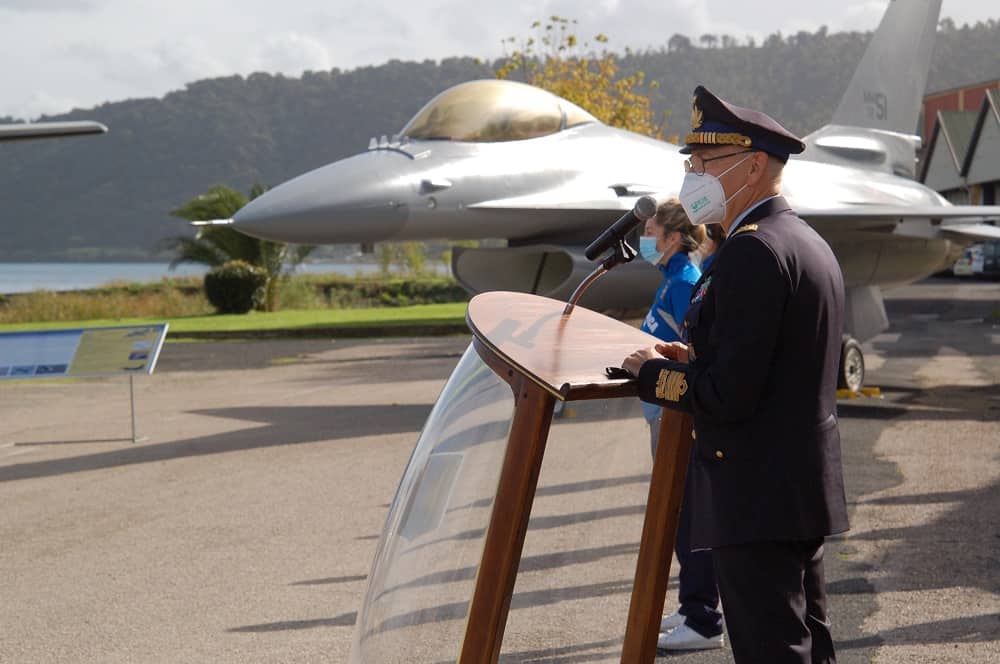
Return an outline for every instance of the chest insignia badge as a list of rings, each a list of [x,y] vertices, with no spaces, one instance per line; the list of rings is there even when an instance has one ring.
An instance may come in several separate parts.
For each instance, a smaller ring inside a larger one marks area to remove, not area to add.
[[[691,304],[695,304],[703,300],[708,290],[712,280],[710,275],[701,285],[695,294],[691,301]]]

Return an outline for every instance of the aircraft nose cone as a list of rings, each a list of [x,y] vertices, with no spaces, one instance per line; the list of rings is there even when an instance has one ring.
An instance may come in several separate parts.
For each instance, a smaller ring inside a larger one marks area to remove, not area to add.
[[[404,227],[408,214],[408,201],[411,187],[400,182],[400,174],[410,160],[404,155],[392,152],[372,151],[336,162],[307,173],[264,193],[236,213],[233,224],[237,230],[262,239],[303,244],[344,243],[383,241],[391,239]]]

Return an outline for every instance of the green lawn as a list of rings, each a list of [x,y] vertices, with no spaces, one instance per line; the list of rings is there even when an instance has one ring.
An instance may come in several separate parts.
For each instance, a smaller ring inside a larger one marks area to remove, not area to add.
[[[467,302],[452,303],[396,307],[335,310],[331,309],[313,310],[292,310],[269,313],[253,312],[243,315],[215,315],[175,318],[171,319],[133,318],[51,322],[45,323],[0,324],[0,332],[11,331],[130,325],[138,325],[156,322],[170,322],[170,332],[178,333],[195,332],[246,332],[289,329],[435,325],[464,324]]]

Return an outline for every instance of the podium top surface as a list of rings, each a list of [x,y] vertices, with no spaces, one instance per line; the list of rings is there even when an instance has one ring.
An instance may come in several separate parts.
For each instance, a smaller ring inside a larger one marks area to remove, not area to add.
[[[470,302],[466,316],[467,322],[476,337],[503,360],[561,400],[570,400],[635,396],[636,392],[634,381],[627,379],[609,379],[605,373],[605,367],[620,367],[623,360],[632,352],[659,343],[658,339],[631,326],[577,305],[569,315],[562,314],[566,303],[536,295],[501,291],[478,294]]]

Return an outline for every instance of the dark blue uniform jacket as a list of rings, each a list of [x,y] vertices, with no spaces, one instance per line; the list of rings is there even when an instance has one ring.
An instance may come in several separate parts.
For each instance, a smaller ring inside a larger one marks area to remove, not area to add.
[[[693,548],[706,548],[757,541],[813,539],[848,530],[836,406],[836,387],[840,353],[844,302],[843,277],[829,245],[790,209],[784,198],[776,196],[751,211],[720,248],[716,258],[695,286],[686,319],[690,349],[689,364],[654,359],[643,364],[638,379],[641,399],[693,414],[695,435],[690,468]]]

